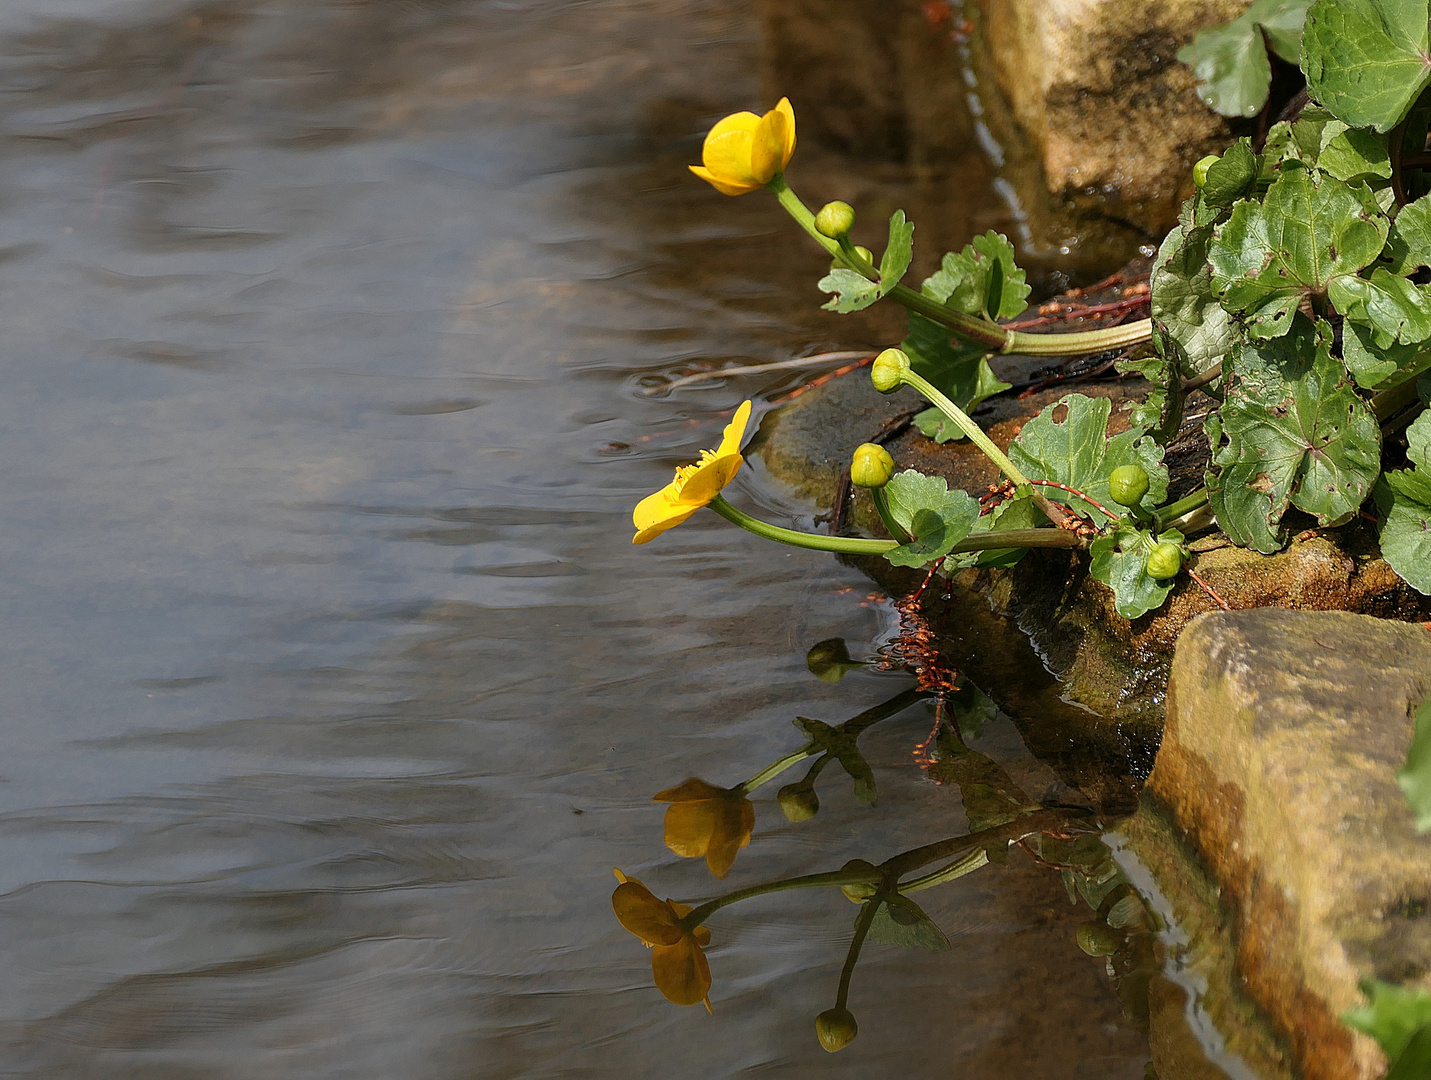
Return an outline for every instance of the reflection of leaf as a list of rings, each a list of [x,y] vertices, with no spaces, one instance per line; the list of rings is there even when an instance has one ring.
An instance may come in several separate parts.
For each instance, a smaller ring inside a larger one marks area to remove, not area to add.
[[[1384,516],[1380,543],[1383,557],[1400,576],[1420,592],[1431,595],[1431,412],[1425,412],[1407,429],[1408,459],[1414,468],[1385,472],[1377,486],[1376,500]]]
[[[1331,331],[1325,322],[1314,324],[1299,316],[1292,334],[1280,341],[1245,345],[1227,358],[1233,374],[1219,420],[1210,416],[1207,428],[1215,450],[1208,481],[1210,502],[1218,523],[1234,542],[1269,554],[1282,547],[1276,528],[1289,504],[1316,516],[1322,525],[1339,523],[1350,517],[1365,499],[1380,470],[1380,431],[1375,418],[1349,385],[1342,364],[1330,355]]]
[[[894,476],[884,490],[892,518],[915,539],[890,551],[885,556],[894,566],[921,567],[942,557],[956,544],[968,535],[979,515],[979,502],[961,490],[950,491],[944,478],[926,476],[913,470],[906,470]]]
[[[1418,831],[1425,832],[1431,828],[1431,698],[1420,705],[1415,715],[1414,732],[1403,768],[1398,772],[1397,779],[1414,814]]]
[[[959,787],[962,801],[971,831],[978,831],[1011,821],[1030,804],[1028,798],[1000,765],[991,758],[967,747],[956,732],[945,730],[939,736],[935,758],[927,767],[927,775],[938,784],[953,784]]]
[[[1004,235],[991,231],[975,238],[958,253],[945,253],[940,269],[923,283],[924,294],[961,312],[993,319],[1009,318],[1023,311],[1031,290],[1026,281],[1026,273],[1016,265],[1016,252],[1011,242]]]
[[[918,948],[934,951],[942,951],[950,948],[950,943],[942,931],[914,901],[902,895],[894,895],[882,898],[869,928],[868,937],[871,941],[908,948]]]
[[[1402,120],[1431,78],[1431,56],[1428,52],[1428,8],[1425,0],[1317,0],[1307,13],[1303,44],[1303,65],[1309,93],[1344,122],[1355,127],[1371,127],[1385,133]]]
[[[1240,17],[1225,25],[1199,31],[1191,43],[1177,52],[1177,59],[1193,67],[1199,83],[1199,93],[1208,107],[1225,116],[1254,117],[1267,101],[1271,78],[1271,69],[1267,54],[1268,45],[1285,61],[1294,65],[1299,61],[1302,26],[1309,0],[1257,0]]]
[[[854,791],[858,800],[872,807],[876,801],[876,787],[872,769],[859,750],[857,744],[858,731],[851,733],[845,730],[845,724],[837,728],[817,720],[798,716],[793,722],[810,740],[807,750],[814,752],[824,751],[834,757],[854,781]]]
[[[1159,543],[1168,542],[1181,545],[1184,538],[1177,530],[1167,530],[1155,538],[1150,532],[1120,523],[1109,535],[1096,539],[1090,547],[1090,574],[1114,590],[1115,610],[1125,618],[1134,619],[1161,606],[1176,582],[1176,578],[1158,580],[1147,573],[1146,564],[1148,556]]]
[[[984,726],[996,719],[998,710],[992,699],[967,680],[961,680],[958,685],[958,692],[945,698],[946,715],[964,740],[981,738]]]
[[[1249,334],[1256,338],[1274,338],[1286,333],[1304,296],[1323,293],[1333,278],[1354,273],[1377,259],[1390,227],[1379,211],[1369,190],[1362,186],[1353,188],[1331,177],[1299,168],[1281,173],[1261,203],[1248,201],[1237,204],[1230,219],[1218,229],[1208,251],[1213,286],[1230,310],[1244,313]]]
[[[1397,1075],[1397,1066],[1402,1055],[1407,1053],[1417,1036],[1431,1028],[1431,992],[1418,987],[1402,987],[1372,979],[1361,981],[1360,988],[1369,1003],[1345,1013],[1342,1018],[1348,1025],[1376,1039],[1394,1066],[1387,1079]],[[1426,1076],[1425,1072],[1406,1072],[1403,1080]]]
[[[1047,407],[1025,424],[1009,450],[1009,458],[1031,479],[1054,481],[1080,490],[1110,510],[1114,505],[1109,492],[1109,478],[1115,469],[1126,464],[1139,464],[1149,475],[1149,489],[1138,505],[1149,514],[1166,498],[1168,474],[1162,462],[1163,449],[1137,427],[1108,438],[1106,431],[1112,405],[1108,399],[1075,394]],[[1043,487],[1043,494],[1052,501],[1064,502],[1102,526],[1109,519],[1082,501],[1055,488]],[[1062,424],[1054,420],[1054,411],[1060,407],[1068,411]]]

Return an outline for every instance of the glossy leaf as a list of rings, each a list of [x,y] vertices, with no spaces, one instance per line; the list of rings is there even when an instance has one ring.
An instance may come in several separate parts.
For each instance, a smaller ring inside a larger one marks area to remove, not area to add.
[[[1384,347],[1376,343],[1376,332],[1370,327],[1346,320],[1343,325],[1343,359],[1359,386],[1368,389],[1377,387],[1413,361],[1421,351],[1420,344],[1404,345],[1393,343]]]
[[[1243,313],[1248,333],[1257,338],[1274,338],[1286,333],[1299,304],[1305,296],[1323,293],[1335,277],[1356,273],[1378,257],[1390,228],[1366,186],[1352,187],[1331,177],[1299,168],[1282,174],[1269,189],[1262,203],[1247,201],[1237,204],[1230,219],[1218,228],[1207,253],[1212,269],[1212,284],[1229,310]]]
[[[1211,207],[1226,208],[1231,206],[1250,189],[1259,174],[1260,162],[1258,155],[1252,150],[1250,140],[1244,137],[1233,144],[1208,168],[1201,192],[1201,199]]]
[[[1370,327],[1376,344],[1384,348],[1394,343],[1413,344],[1431,338],[1431,297],[1422,288],[1406,278],[1391,274],[1385,268],[1377,267],[1368,279],[1353,275],[1345,275],[1331,280],[1327,296],[1336,309],[1348,319]]]
[[[895,566],[922,567],[946,555],[952,547],[968,535],[979,515],[979,502],[962,490],[949,491],[945,478],[926,476],[911,469],[895,475],[884,489],[891,517],[915,539],[886,553],[885,557]]]
[[[1090,574],[1114,590],[1116,612],[1126,618],[1133,619],[1161,607],[1176,583],[1176,578],[1157,580],[1146,572],[1147,557],[1159,543],[1167,542],[1181,545],[1185,537],[1177,530],[1168,530],[1155,537],[1148,531],[1121,523],[1109,534],[1094,541],[1090,549]]]
[[[1198,374],[1220,363],[1232,344],[1234,333],[1228,314],[1212,291],[1212,271],[1207,258],[1212,231],[1209,227],[1187,229],[1179,225],[1171,231],[1160,246],[1150,277],[1151,316],[1160,322],[1179,347],[1186,362],[1184,377]]]
[[[1368,1000],[1367,1004],[1350,1011],[1341,1017],[1345,1023],[1377,1040],[1389,1059],[1394,1063],[1406,1052],[1417,1033],[1431,1027],[1431,993],[1419,987],[1402,987],[1371,978],[1360,982],[1360,989]]]
[[[975,238],[958,253],[946,253],[937,272],[924,281],[922,288],[924,294],[964,313],[994,319],[1014,317],[1025,309],[1030,291],[1024,271],[1017,266],[1014,246],[1004,235],[991,231]]]
[[[914,224],[907,221],[903,210],[897,210],[890,219],[887,245],[880,262],[880,278],[878,294],[883,297],[897,284],[907,271],[912,258]]]
[[[1431,51],[1428,47],[1428,0],[1317,0],[1307,12],[1303,43],[1303,67],[1310,95],[1349,125],[1387,132],[1402,120],[1431,78]]]
[[[1405,580],[1423,594],[1431,594],[1431,412],[1425,412],[1407,430],[1408,456],[1413,468],[1386,472],[1377,486],[1376,497],[1383,519],[1380,542],[1383,558]]]
[[[873,917],[867,936],[873,942],[942,952],[950,948],[950,943],[946,936],[932,920],[913,900],[900,894],[872,901],[881,904]]]
[[[1279,57],[1293,64],[1298,63],[1302,26],[1309,0],[1257,0],[1242,16],[1225,25],[1202,30],[1176,55],[1179,60],[1192,66],[1198,79],[1200,96],[1208,106],[1223,116],[1254,117],[1267,101],[1272,71],[1266,50],[1269,44]]]
[[[841,267],[831,270],[818,284],[818,288],[824,292],[835,294],[822,308],[840,313],[849,313],[869,307],[880,298],[879,285],[853,270]]]
[[[973,370],[973,385],[958,379],[951,388],[953,393],[947,389],[943,391],[958,405],[967,412],[975,408],[986,399],[1010,388],[1010,384],[1001,381],[994,375],[985,358],[980,355]],[[965,437],[962,431],[937,407],[932,407],[917,414],[913,419],[914,425],[925,435],[939,444],[956,441]]]
[[[1330,355],[1331,333],[1325,322],[1314,325],[1299,315],[1292,334],[1273,342],[1246,344],[1228,356],[1231,377],[1221,414],[1209,417],[1207,429],[1215,451],[1208,479],[1210,503],[1219,524],[1234,543],[1271,554],[1283,545],[1276,529],[1289,504],[1316,516],[1321,524],[1337,524],[1349,518],[1365,499],[1380,469],[1380,431],[1374,416],[1349,385],[1342,364]]]
[[[1140,464],[1149,474],[1150,487],[1138,506],[1149,514],[1165,500],[1169,475],[1162,461],[1163,449],[1139,427],[1108,437],[1107,428],[1112,406],[1108,399],[1075,394],[1043,409],[1036,417],[1026,423],[1008,451],[1011,461],[1031,479],[1053,481],[1078,489],[1111,511],[1113,505],[1109,491],[1109,479],[1114,469],[1126,464]],[[1041,492],[1049,499],[1067,504],[1101,526],[1109,519],[1083,501],[1056,488],[1044,487]],[[1054,414],[1057,409],[1067,409],[1063,422],[1055,422]]]
[[[999,381],[987,364],[985,348],[951,338],[949,329],[911,312],[907,336],[900,346],[909,358],[914,371],[924,377],[965,411],[970,411],[987,398],[1009,388],[1010,384]],[[927,417],[923,423],[916,416],[921,431],[938,438],[942,430]],[[939,441],[944,442],[956,436],[945,431]]]
[[[1384,253],[1391,261],[1391,272],[1402,275],[1409,274],[1422,267],[1431,266],[1431,194],[1417,199],[1401,209],[1392,224]]]

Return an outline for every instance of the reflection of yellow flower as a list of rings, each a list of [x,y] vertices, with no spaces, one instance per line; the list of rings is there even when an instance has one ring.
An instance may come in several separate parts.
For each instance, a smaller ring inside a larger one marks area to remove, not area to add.
[[[701,460],[695,464],[679,467],[672,482],[660,491],[642,500],[633,511],[633,522],[637,530],[632,543],[642,544],[684,521],[701,508],[709,504],[734,477],[743,460],[739,451],[752,406],[751,400],[742,404],[725,430],[720,447],[713,451],[702,451]]]
[[[787,98],[782,98],[774,109],[762,116],[747,112],[732,114],[719,121],[708,133],[703,146],[703,166],[690,166],[691,171],[708,182],[723,194],[736,196],[760,189],[785,170],[793,154],[796,142],[794,113]]]
[[[696,778],[691,778],[676,787],[659,792],[653,800],[671,802],[665,817],[665,843],[675,853],[683,857],[705,857],[710,872],[719,878],[726,877],[739,849],[749,844],[754,825],[754,808],[742,788],[721,789]]]
[[[709,967],[702,948],[710,943],[710,931],[702,925],[688,931],[678,921],[693,909],[670,900],[660,901],[640,881],[628,878],[618,869],[614,872],[620,883],[612,897],[613,908],[622,926],[652,948],[652,964],[654,981],[665,997],[678,1005],[687,1006],[703,1003],[710,1012],[709,992],[712,982]]]

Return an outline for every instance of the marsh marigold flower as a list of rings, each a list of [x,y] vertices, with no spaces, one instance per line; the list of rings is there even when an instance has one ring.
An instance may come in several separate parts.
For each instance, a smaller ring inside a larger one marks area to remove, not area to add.
[[[652,800],[671,803],[665,818],[664,840],[669,849],[683,857],[705,857],[710,873],[724,879],[733,864],[739,849],[749,844],[755,817],[753,805],[742,788],[719,788],[697,778],[691,778],[677,786],[657,793]]]
[[[703,165],[688,168],[725,195],[742,195],[766,186],[774,177],[784,172],[793,154],[796,143],[794,113],[787,98],[782,98],[775,108],[762,116],[749,112],[739,112],[726,117],[715,124],[706,137],[703,148]]]
[[[734,477],[743,461],[739,451],[753,403],[748,400],[742,404],[725,430],[720,446],[715,451],[702,451],[700,462],[678,468],[674,480],[660,491],[642,500],[633,511],[633,524],[637,530],[632,543],[643,544],[684,521],[701,508],[709,504]]]
[[[691,911],[691,907],[668,900],[661,901],[642,883],[625,875],[617,868],[615,875],[620,883],[612,896],[613,908],[621,925],[651,948],[653,975],[656,985],[667,999],[678,1005],[689,1006],[702,1002],[710,1012],[709,992],[712,980],[703,947],[710,943],[710,931],[702,926],[687,931],[678,921]]]

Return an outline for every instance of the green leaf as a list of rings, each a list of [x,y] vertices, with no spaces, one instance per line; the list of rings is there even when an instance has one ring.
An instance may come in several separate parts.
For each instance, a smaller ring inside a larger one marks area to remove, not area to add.
[[[1318,168],[1343,181],[1370,177],[1390,179],[1392,173],[1389,152],[1385,139],[1363,128],[1350,128],[1336,120],[1327,125],[1323,132],[1322,142],[1316,162]]]
[[[821,307],[826,310],[831,310],[841,313],[848,313],[864,309],[878,300],[881,295],[878,284],[869,280],[855,271],[845,268],[837,268],[829,272],[818,284],[818,288],[822,291],[836,295]]]
[[[1328,297],[1336,309],[1347,318],[1371,327],[1376,344],[1385,348],[1396,342],[1413,345],[1431,337],[1431,298],[1418,286],[1404,277],[1395,276],[1379,266],[1373,272],[1369,280],[1355,275],[1346,275],[1332,279],[1328,289]]]
[[[917,948],[941,952],[950,948],[950,943],[942,931],[916,903],[907,897],[898,894],[871,901],[881,905],[874,916],[868,931],[868,937],[871,941],[908,948]]]
[[[1251,188],[1258,176],[1261,162],[1257,154],[1252,151],[1250,140],[1244,136],[1227,149],[1219,159],[1209,166],[1201,193],[1202,200],[1212,207],[1221,208],[1230,207]]]
[[[1017,267],[1015,247],[1004,235],[991,231],[975,238],[958,253],[946,253],[937,272],[924,281],[922,288],[924,294],[961,312],[993,319],[1009,318],[1023,311],[1030,293],[1025,272]]]
[[[998,380],[987,363],[987,354],[982,346],[966,344],[951,338],[949,330],[920,315],[910,313],[908,335],[899,347],[908,355],[913,370],[928,380],[966,412],[972,410],[985,399],[1010,388],[1010,384]],[[916,418],[922,432],[930,434],[928,418],[922,423]],[[946,437],[939,440],[943,442],[954,436],[946,431]]]
[[[1230,219],[1217,230],[1208,251],[1213,286],[1229,310],[1244,313],[1249,334],[1258,338],[1274,338],[1286,333],[1304,296],[1324,293],[1333,278],[1357,272],[1376,259],[1385,241],[1389,224],[1379,211],[1370,190],[1364,186],[1352,187],[1334,178],[1300,169],[1282,173],[1269,189],[1262,203],[1247,201],[1237,204]]]
[[[1028,496],[1005,500],[993,513],[981,516],[971,530],[971,535],[1017,529],[1036,528],[1045,520]],[[956,567],[1008,567],[1017,563],[1027,552],[1027,548],[999,548],[967,553],[951,557],[951,564]]]
[[[1009,449],[1009,457],[1030,479],[1053,481],[1078,489],[1103,506],[1113,509],[1108,483],[1113,470],[1125,464],[1140,464],[1149,474],[1150,488],[1140,502],[1140,508],[1149,514],[1163,502],[1167,494],[1168,473],[1162,461],[1163,449],[1140,428],[1132,428],[1110,438],[1106,432],[1112,404],[1108,399],[1075,394],[1043,409],[1036,417],[1026,423]],[[1042,493],[1052,501],[1065,503],[1100,526],[1109,518],[1080,499],[1056,488],[1042,487]],[[1066,417],[1062,423],[1054,421],[1054,411],[1066,408]]]
[[[1175,530],[1169,530],[1154,538],[1150,532],[1125,524],[1120,524],[1109,534],[1094,541],[1090,548],[1090,573],[1096,579],[1110,586],[1115,593],[1115,609],[1125,618],[1134,619],[1161,606],[1176,583],[1176,578],[1161,580],[1151,577],[1146,570],[1147,557],[1159,543],[1169,542],[1181,545],[1185,537]]]
[[[914,224],[906,221],[904,210],[897,210],[890,219],[887,245],[880,262],[880,280],[877,295],[884,296],[897,284],[907,271],[912,258]]]
[[[1383,517],[1380,545],[1383,557],[1396,573],[1423,594],[1431,594],[1431,412],[1425,412],[1407,429],[1408,455],[1412,468],[1384,473],[1376,491],[1376,500]]]
[[[1290,63],[1298,63],[1302,25],[1310,0],[1257,0],[1242,16],[1227,25],[1202,30],[1176,55],[1179,60],[1192,66],[1199,82],[1199,92],[1206,104],[1222,115],[1248,117],[1255,116],[1265,104],[1270,86],[1271,71],[1266,49],[1269,43],[1278,56]]]
[[[1393,343],[1384,347],[1376,343],[1376,333],[1371,327],[1347,320],[1343,325],[1343,359],[1359,386],[1368,389],[1377,387],[1403,368],[1411,364],[1421,352],[1421,344],[1403,345]]]
[[[985,357],[980,356],[974,371],[974,381],[972,388],[963,381],[957,382],[953,388],[956,393],[946,394],[967,413],[987,398],[1010,388],[1010,384],[1002,382],[994,375]],[[965,438],[964,434],[938,407],[932,407],[917,414],[913,419],[914,424],[924,434],[940,444]]]
[[[1347,520],[1365,499],[1380,469],[1380,431],[1375,418],[1348,383],[1342,364],[1330,355],[1331,331],[1325,322],[1312,323],[1299,315],[1290,334],[1273,342],[1249,342],[1229,355],[1226,363],[1231,372],[1220,421],[1215,413],[1206,425],[1215,452],[1208,480],[1210,502],[1218,523],[1234,543],[1271,554],[1282,546],[1276,529],[1289,504],[1316,516],[1323,526]]]
[[[1344,122],[1354,127],[1372,127],[1384,134],[1401,121],[1431,79],[1431,52],[1428,48],[1428,0],[1316,0],[1306,15],[1302,63],[1310,95]]]
[[[1431,992],[1421,988],[1403,987],[1367,978],[1359,984],[1369,1003],[1345,1013],[1341,1019],[1351,1027],[1375,1038],[1393,1064],[1407,1051],[1417,1033],[1431,1026]]]
[[[978,518],[980,509],[978,501],[962,490],[949,491],[945,478],[922,475],[914,470],[906,470],[895,475],[884,489],[892,518],[915,539],[886,553],[886,559],[896,566],[922,567],[948,554],[952,547],[967,536]]]
[[[1410,203],[1399,211],[1391,227],[1384,253],[1391,261],[1391,272],[1401,275],[1409,274],[1422,267],[1431,265],[1431,195],[1426,195]]]
[[[1431,1025],[1423,1025],[1412,1036],[1403,1052],[1396,1059],[1384,1080],[1424,1080],[1431,1075]]]
[[[1424,832],[1431,830],[1431,698],[1420,705],[1414,717],[1414,731],[1405,763],[1397,775],[1397,779],[1413,812],[1417,831]]]
[[[1228,314],[1212,292],[1212,271],[1207,259],[1212,230],[1206,227],[1186,231],[1180,225],[1171,231],[1161,245],[1150,278],[1152,317],[1161,323],[1179,347],[1186,362],[1185,378],[1199,374],[1220,363],[1231,346],[1234,336]]]

